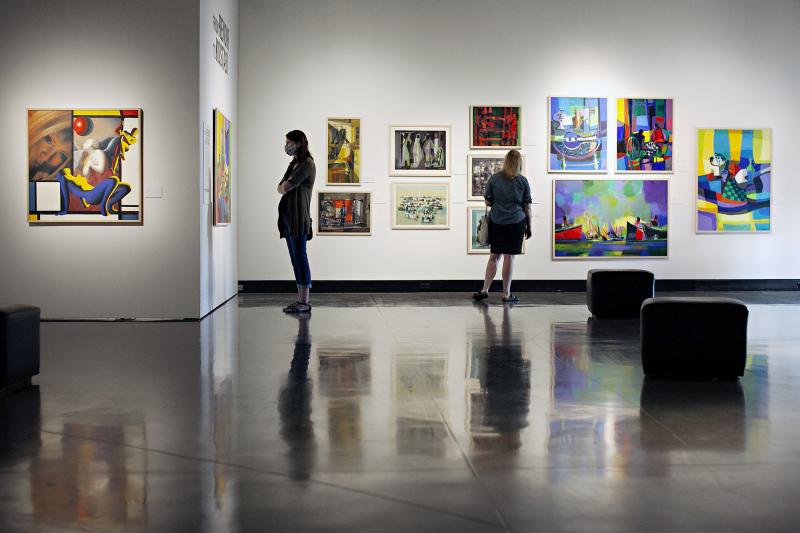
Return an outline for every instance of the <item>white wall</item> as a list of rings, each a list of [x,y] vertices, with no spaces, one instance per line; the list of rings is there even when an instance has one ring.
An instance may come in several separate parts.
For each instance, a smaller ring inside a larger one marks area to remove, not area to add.
[[[795,150],[795,93],[800,81],[796,50],[800,49],[800,4],[795,0],[763,2],[756,0],[676,0],[671,2],[632,0],[555,2],[522,0],[403,1],[347,0],[242,0],[241,5],[240,133],[239,226],[239,280],[292,279],[285,244],[278,239],[275,224],[278,195],[273,191],[289,160],[282,153],[283,135],[294,127],[306,131],[318,163],[317,190],[325,189],[325,119],[329,116],[355,116],[363,118],[363,190],[373,192],[373,235],[369,237],[317,236],[309,245],[314,279],[465,279],[481,277],[485,256],[466,255],[466,157],[468,150],[468,105],[518,102],[524,109],[523,135],[534,194],[534,236],[527,255],[518,262],[517,279],[579,279],[588,268],[628,266],[651,269],[660,278],[797,278],[800,255],[795,234],[800,224],[800,211],[792,209],[800,194],[791,159]],[[671,96],[675,99],[675,153],[677,172],[671,176],[669,260],[551,261],[551,175],[546,174],[546,96],[558,95]],[[767,235],[698,235],[694,234],[695,128],[700,126],[773,127],[774,141],[773,232]],[[453,129],[453,158],[451,230],[445,231],[391,231],[389,221],[388,132],[389,124],[450,124]]]
[[[239,0],[200,0],[199,65],[200,82],[199,87],[199,120],[211,133],[212,146],[209,155],[213,159],[213,111],[216,107],[231,121],[232,133],[231,147],[232,151],[232,223],[227,226],[213,226],[213,206],[210,199],[203,200],[203,168],[199,174],[200,209],[200,315],[204,315],[237,293],[237,221],[238,217],[237,188],[238,161],[237,146],[238,107],[237,102],[238,56],[238,22]],[[230,47],[228,51],[228,70],[227,75],[215,60],[212,47],[215,38],[212,17],[221,15],[230,30]],[[198,168],[202,166],[203,149],[201,137]],[[213,179],[210,188],[213,195]]]
[[[0,59],[0,114],[4,121],[0,133],[0,159],[3,163],[3,192],[0,203],[0,300],[40,305],[46,318],[132,317],[177,318],[199,316],[198,164],[197,160],[198,116],[198,1],[192,0],[169,1],[73,0],[69,2],[28,0],[21,2],[3,2],[0,6],[0,32],[4,47]],[[26,220],[27,142],[26,108],[141,107],[144,111],[142,145],[144,161],[144,187],[161,185],[164,198],[146,198],[144,205],[144,225],[128,227],[88,226],[29,226]]]

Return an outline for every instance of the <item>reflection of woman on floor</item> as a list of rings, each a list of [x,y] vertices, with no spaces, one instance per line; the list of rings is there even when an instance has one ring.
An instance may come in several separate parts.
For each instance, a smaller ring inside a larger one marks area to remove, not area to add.
[[[313,385],[307,374],[311,350],[311,336],[309,330],[310,315],[306,314],[295,315],[298,321],[298,328],[291,365],[285,384],[281,389],[278,404],[280,419],[280,434],[289,447],[289,478],[295,480],[308,480],[314,468],[316,449],[314,439],[313,423],[311,419],[312,408],[311,406]]]
[[[520,430],[529,424],[527,417],[529,413],[531,380],[530,373],[530,361],[523,357],[522,339],[512,333],[511,308],[504,305],[500,336],[497,332],[497,328],[485,304],[477,304],[484,318],[486,348],[479,354],[479,378],[482,392],[485,396],[484,424],[502,435],[510,447],[517,448],[520,444]]]

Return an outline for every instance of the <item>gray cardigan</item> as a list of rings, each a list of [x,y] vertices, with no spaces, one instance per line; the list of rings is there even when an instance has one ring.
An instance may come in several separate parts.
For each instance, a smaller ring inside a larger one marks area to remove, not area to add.
[[[286,237],[283,226],[280,222],[280,217],[285,216],[288,223],[288,235],[293,236],[305,235],[310,238],[313,234],[312,223],[310,212],[312,193],[316,172],[315,162],[310,157],[298,163],[289,173],[289,169],[280,182],[289,181],[295,186],[282,197],[279,206],[279,218],[278,225],[281,239]]]

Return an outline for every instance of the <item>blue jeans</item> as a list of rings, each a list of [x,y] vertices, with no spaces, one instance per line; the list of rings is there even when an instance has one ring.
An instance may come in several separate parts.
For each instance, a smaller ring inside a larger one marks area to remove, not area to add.
[[[312,288],[311,276],[306,247],[307,241],[307,235],[294,236],[289,234],[288,222],[282,217],[281,220],[286,241],[293,269],[296,282],[298,288]]]

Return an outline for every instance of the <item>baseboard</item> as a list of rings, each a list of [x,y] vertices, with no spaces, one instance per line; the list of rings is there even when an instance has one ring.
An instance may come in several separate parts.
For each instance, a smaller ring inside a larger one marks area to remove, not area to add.
[[[415,292],[473,292],[479,284],[479,280],[325,280],[313,282],[313,292],[322,293],[353,293],[374,292],[378,293]],[[656,281],[656,291],[663,292],[688,291],[800,291],[800,280],[796,279],[667,279]],[[514,292],[585,292],[585,280],[522,280],[513,281]],[[239,280],[240,292],[247,293],[289,293],[297,291],[294,281],[281,280]],[[495,285],[500,288],[500,282],[495,280]]]

